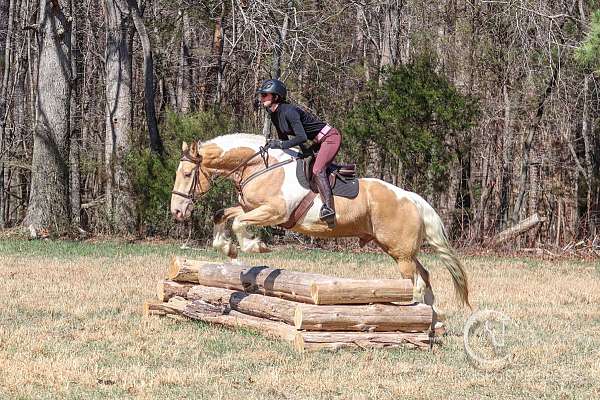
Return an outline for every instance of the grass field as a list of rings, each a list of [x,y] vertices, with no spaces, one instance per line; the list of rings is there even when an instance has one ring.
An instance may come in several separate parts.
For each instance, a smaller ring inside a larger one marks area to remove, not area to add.
[[[173,245],[99,243],[89,244],[8,239],[0,242],[0,399],[403,399],[594,399],[600,398],[600,262],[591,262],[472,257],[463,258],[471,281],[472,303],[479,308],[491,308],[504,312],[517,323],[513,366],[500,372],[481,372],[471,366],[462,349],[462,327],[469,313],[455,303],[450,276],[434,256],[424,255],[421,259],[431,272],[439,304],[448,313],[448,334],[434,351],[392,350],[297,354],[286,344],[266,339],[250,331],[233,331],[197,322],[141,317],[142,302],[155,296],[156,281],[164,275],[171,255],[219,259],[215,253],[195,250],[184,251]],[[347,277],[398,277],[393,264],[384,254],[339,253],[280,249],[268,255],[242,257],[246,262]]]

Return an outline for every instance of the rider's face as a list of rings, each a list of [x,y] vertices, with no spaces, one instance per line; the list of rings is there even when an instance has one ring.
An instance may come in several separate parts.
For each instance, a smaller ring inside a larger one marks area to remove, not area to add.
[[[270,107],[273,103],[273,94],[269,93],[260,93],[260,100],[263,106],[266,107]]]

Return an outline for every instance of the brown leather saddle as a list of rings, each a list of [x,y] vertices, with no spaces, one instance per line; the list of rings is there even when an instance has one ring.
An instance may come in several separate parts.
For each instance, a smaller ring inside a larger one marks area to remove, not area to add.
[[[314,163],[314,157],[297,158],[296,174],[298,181],[302,187],[310,190],[295,209],[294,209],[287,222],[278,225],[286,229],[292,228],[307,212],[313,204],[318,191],[312,171],[312,167]],[[359,183],[356,174],[356,168],[355,164],[332,164],[327,169],[332,189],[333,195],[353,199],[359,194]]]
[[[356,164],[338,164],[332,163],[327,169],[332,189],[333,195],[352,199],[358,195],[359,191],[358,179],[356,173]],[[306,158],[299,158],[297,161],[296,175],[299,182],[302,187],[309,189],[313,192],[318,193],[314,178],[312,172],[315,157],[308,157]]]

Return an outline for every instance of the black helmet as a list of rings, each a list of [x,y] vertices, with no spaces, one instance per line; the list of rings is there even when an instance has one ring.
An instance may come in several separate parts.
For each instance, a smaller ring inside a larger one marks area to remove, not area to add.
[[[277,94],[281,100],[285,101],[287,94],[287,90],[283,82],[279,80],[275,79],[270,79],[264,81],[261,86],[257,91],[257,93],[268,93]]]

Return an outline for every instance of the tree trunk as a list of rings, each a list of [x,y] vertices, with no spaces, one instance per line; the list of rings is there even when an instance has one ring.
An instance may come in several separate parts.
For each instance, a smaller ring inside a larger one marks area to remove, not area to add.
[[[2,44],[3,56],[3,60],[2,77],[0,89],[0,160],[4,158],[5,154],[7,117],[8,115],[8,92],[10,69],[12,64],[11,43],[11,36],[13,29],[15,9],[15,0],[2,0],[0,3],[0,13],[2,16],[0,20],[0,44]],[[5,167],[4,163],[0,161],[0,228],[4,228],[6,224],[5,217],[6,203],[5,178],[4,180]]]
[[[369,53],[370,43],[365,36],[362,31],[360,27],[365,23],[366,19],[365,10],[363,5],[357,5],[356,22],[358,29],[358,38],[357,42],[360,46],[360,54],[359,58],[362,60],[362,64],[364,76],[364,81],[368,82],[371,80],[369,60]],[[358,92],[355,94],[358,95]]]
[[[463,167],[459,159],[453,158],[450,163],[449,170],[448,184],[445,191],[442,194],[440,201],[440,215],[447,232],[451,232],[453,227],[454,218],[454,214],[456,207],[457,196],[459,191],[463,171]]]
[[[213,34],[210,60],[210,64],[207,70],[204,85],[204,95],[203,104],[205,110],[219,103],[220,99],[220,84],[219,80],[222,72],[222,63],[224,40],[224,31],[223,26],[226,10],[226,6],[222,3],[221,15],[216,18]]]
[[[290,15],[292,11],[293,4],[293,0],[288,0],[287,9],[281,28],[278,28],[277,32],[278,36],[276,41],[273,46],[273,53],[271,73],[271,77],[274,79],[280,79],[281,75],[281,66],[283,57],[283,53],[289,28]],[[271,121],[268,113],[265,112],[263,127],[263,134],[267,139],[270,135],[270,127]],[[276,21],[273,22],[275,26]]]
[[[388,67],[396,65],[397,59],[397,48],[399,28],[398,25],[399,21],[399,9],[400,7],[397,0],[388,0],[381,8],[383,23],[383,30],[381,33],[379,72],[379,85],[382,85],[383,81],[383,76],[382,72]]]
[[[193,84],[192,79],[192,61],[190,53],[192,38],[189,13],[185,9],[182,12],[182,36],[180,46],[180,59],[177,84],[177,100],[178,108],[181,113],[187,113],[191,111],[191,93]]]
[[[106,20],[105,88],[106,104],[105,169],[107,178],[106,187],[106,208],[108,213],[114,221],[120,221],[114,226],[119,233],[133,232],[135,228],[135,215],[133,207],[135,203],[131,194],[131,183],[125,167],[125,158],[131,149],[132,109],[131,89],[132,83],[132,62],[129,41],[131,19],[129,13],[124,9],[118,7],[119,3],[115,0],[106,0],[105,6]]]
[[[545,110],[546,101],[550,96],[554,88],[558,75],[559,68],[554,68],[551,77],[546,86],[544,91],[536,103],[537,107],[534,111],[531,122],[527,130],[527,135],[523,144],[522,151],[521,169],[520,171],[518,189],[519,190],[511,219],[512,223],[516,224],[518,220],[524,203],[525,195],[529,188],[528,181],[530,174],[530,169],[532,148],[536,134],[539,129],[539,126]]]
[[[149,37],[141,15],[136,0],[127,0],[131,13],[132,18],[142,46],[144,59],[143,65],[144,85],[144,105],[149,135],[150,145],[150,149],[155,153],[162,156],[164,152],[163,144],[159,132],[154,100],[155,99],[154,78],[154,66],[152,49]]]
[[[80,164],[79,145],[81,138],[81,127],[82,123],[81,114],[81,105],[82,101],[81,94],[80,76],[79,72],[80,68],[81,58],[78,41],[81,40],[77,34],[77,30],[78,16],[76,12],[79,2],[71,0],[71,7],[70,12],[72,17],[71,50],[71,88],[72,92],[70,108],[70,153],[69,157],[70,165],[70,201],[71,223],[75,226],[80,227],[81,198],[80,181]]]
[[[503,227],[508,223],[511,186],[513,151],[513,145],[512,112],[511,100],[507,82],[504,82],[503,87],[504,111],[504,115],[502,137],[502,156],[500,173],[498,178],[500,179],[499,190],[500,199],[499,204],[499,210],[502,222],[499,227]]]
[[[486,223],[485,214],[487,214],[487,205],[491,190],[489,179],[490,175],[491,148],[492,146],[488,140],[481,155],[481,162],[471,162],[472,169],[470,175],[473,182],[469,184],[472,187],[478,184],[481,188],[481,193],[478,200],[473,194],[471,198],[471,204],[473,205],[477,204],[473,211],[473,220],[472,237],[482,239],[485,232]],[[484,137],[481,131],[479,131],[481,137]]]
[[[398,26],[399,6],[398,2],[394,0],[388,0],[386,3],[381,5],[379,11],[379,16],[383,21],[383,26],[380,32],[380,38],[378,46],[379,51],[378,85],[383,86],[385,77],[384,72],[387,68],[396,66],[397,58]],[[367,157],[366,172],[366,177],[373,177],[381,179],[385,179],[385,168],[386,156],[382,147],[374,141],[369,139],[366,143],[366,153]]]
[[[15,0],[0,0],[0,49],[4,49],[7,41],[8,27],[8,20],[10,19],[11,3]]]
[[[16,84],[13,98],[12,117],[14,132],[12,136],[13,148],[12,154],[15,159],[22,160],[25,156],[24,152],[16,144],[25,142],[25,137],[29,135],[27,113],[28,115],[26,82],[27,78],[27,53],[23,52],[23,57],[16,72]],[[12,185],[7,185],[6,190],[7,192],[4,223],[9,226],[22,222],[24,206],[26,201],[26,181],[22,169],[18,167],[13,167],[11,173],[11,181]]]
[[[511,227],[499,233],[494,237],[493,241],[493,245],[496,246],[513,239],[535,227],[541,222],[545,222],[545,218],[540,218],[537,213],[523,220]]]
[[[38,15],[38,46],[39,50],[37,99],[36,104],[36,123],[32,163],[32,177],[29,206],[25,224],[36,229],[47,229],[61,234],[69,228],[69,181],[70,107],[71,85],[70,23],[63,10],[68,8],[68,2],[64,0],[56,0],[52,1],[40,0]]]
[[[595,235],[596,228],[595,226],[596,220],[592,216],[592,194],[594,189],[593,168],[593,162],[592,157],[593,153],[593,149],[590,137],[589,116],[589,85],[590,75],[586,75],[584,79],[583,98],[582,124],[581,133],[584,143],[585,172],[587,192],[586,193],[586,205],[587,215],[586,224],[588,228],[588,234],[591,236]]]
[[[366,165],[365,172],[365,177],[370,178],[377,178],[381,179],[383,177],[382,171],[383,159],[382,150],[380,146],[375,141],[368,139],[365,144]]]
[[[164,300],[176,296],[180,296],[190,300],[200,300],[210,304],[217,305],[258,317],[281,321],[293,325],[298,329],[304,330],[377,331],[412,331],[427,330],[432,322],[432,307],[423,304],[397,305],[385,304],[363,305],[309,305],[269,296],[248,293],[217,287],[211,287],[200,285],[189,286],[189,283],[180,283],[169,281],[161,281],[158,286],[159,299]]]

